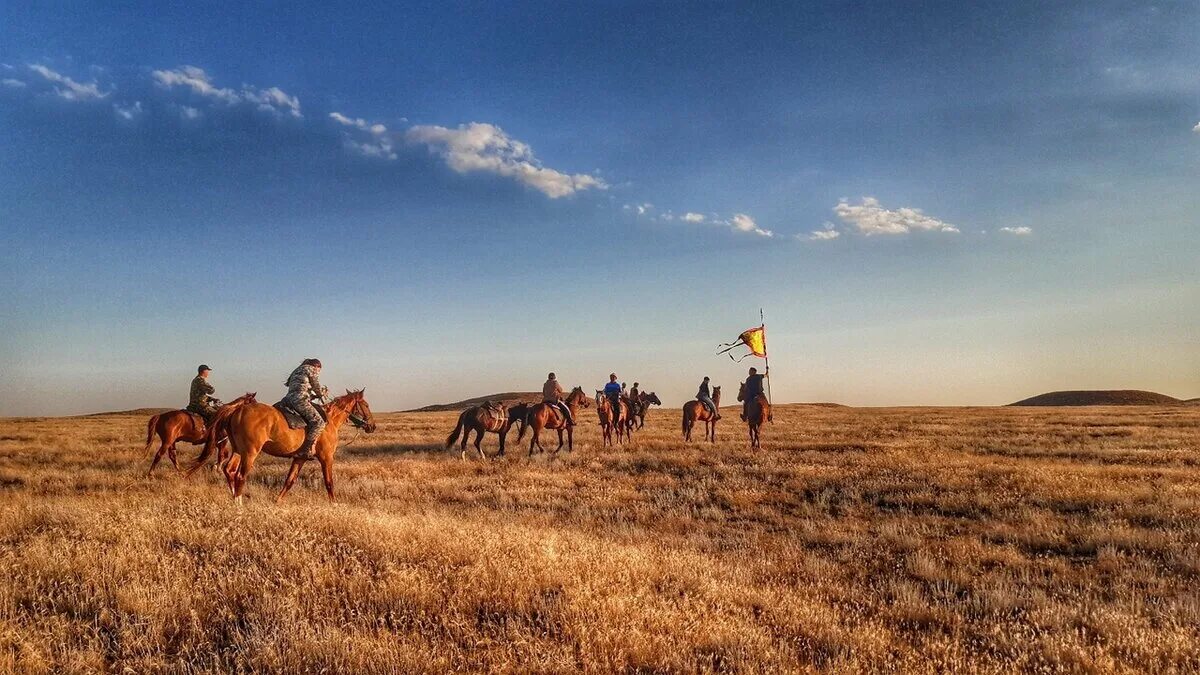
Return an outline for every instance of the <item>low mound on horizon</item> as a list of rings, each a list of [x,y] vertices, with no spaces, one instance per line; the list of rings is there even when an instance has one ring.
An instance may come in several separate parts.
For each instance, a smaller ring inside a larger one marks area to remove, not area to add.
[[[1045,393],[1010,404],[1010,406],[1119,406],[1142,405],[1177,405],[1184,402],[1176,398],[1159,393],[1139,390],[1081,390],[1077,391],[1060,391]]]
[[[177,409],[161,407],[157,408],[147,407],[118,411],[110,411],[78,415],[78,417],[122,416],[130,415],[145,416],[151,416]]]
[[[541,392],[506,392],[467,399],[452,403],[430,405],[414,409],[403,411],[404,412],[438,412],[464,410],[488,401],[502,402],[508,405],[512,405],[523,402],[528,403],[540,402],[542,397]]]

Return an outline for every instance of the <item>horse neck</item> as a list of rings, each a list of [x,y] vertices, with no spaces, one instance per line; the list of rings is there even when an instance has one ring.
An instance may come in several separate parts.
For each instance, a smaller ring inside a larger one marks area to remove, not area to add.
[[[717,407],[719,407],[719,403],[721,398],[721,391],[717,390],[713,396],[713,400]]]
[[[353,402],[346,397],[336,399],[326,406],[326,414],[328,422],[327,427],[335,430],[341,426],[348,418],[353,406]]]

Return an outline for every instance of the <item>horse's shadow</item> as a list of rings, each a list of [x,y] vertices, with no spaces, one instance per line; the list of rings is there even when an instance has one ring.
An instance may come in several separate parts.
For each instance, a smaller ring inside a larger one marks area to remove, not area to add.
[[[449,452],[443,444],[433,443],[398,443],[386,443],[344,448],[339,451],[351,456],[364,457],[377,457],[413,454],[445,454]]]

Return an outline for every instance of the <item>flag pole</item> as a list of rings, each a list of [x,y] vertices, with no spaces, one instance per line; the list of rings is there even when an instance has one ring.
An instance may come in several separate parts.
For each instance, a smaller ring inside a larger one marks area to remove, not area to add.
[[[765,327],[765,319],[763,310],[760,306],[760,327],[762,329],[764,360],[767,373],[766,381],[767,387],[767,393],[768,403],[773,406],[771,395],[771,382],[769,376],[769,352],[767,348],[767,341]],[[773,423],[773,410],[768,420]]]

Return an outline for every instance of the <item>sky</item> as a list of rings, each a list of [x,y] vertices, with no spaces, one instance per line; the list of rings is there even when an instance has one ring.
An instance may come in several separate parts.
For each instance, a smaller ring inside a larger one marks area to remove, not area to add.
[[[183,406],[197,364],[211,364],[218,396],[281,397],[285,375],[305,357],[319,357],[330,389],[365,387],[374,410],[395,410],[502,391],[537,390],[551,369],[565,385],[597,390],[612,371],[675,406],[690,398],[705,374],[732,394],[756,358],[736,363],[714,352],[765,314],[775,402],[832,401],[855,405],[992,405],[1051,390],[1139,388],[1181,397],[1200,397],[1200,228],[1200,4],[1190,2],[451,3],[138,3],[10,1],[0,4],[0,415],[71,414],[149,406]]]

